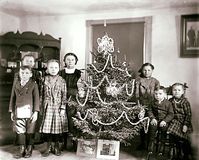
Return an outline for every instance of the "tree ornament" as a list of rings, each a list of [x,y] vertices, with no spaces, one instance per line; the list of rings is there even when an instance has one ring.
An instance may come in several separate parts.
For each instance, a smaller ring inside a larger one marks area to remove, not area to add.
[[[78,89],[78,94],[80,98],[84,98],[85,97],[85,93],[86,93],[83,87],[82,87]]]
[[[113,43],[114,43],[113,39],[108,37],[108,34],[105,34],[102,38],[98,38],[97,40],[98,46],[98,52],[101,53],[103,52],[105,56],[106,55],[109,53],[113,53],[114,52],[114,48]]]
[[[145,115],[145,109],[143,107],[138,115],[138,118],[141,119],[143,119]]]
[[[110,86],[106,87],[106,93],[107,95],[111,95],[111,96],[116,98],[118,94],[120,94],[121,91],[119,90],[121,89],[116,87],[117,83],[116,81],[113,82],[109,83],[109,85]]]
[[[127,66],[126,62],[123,62],[122,64],[125,68]]]

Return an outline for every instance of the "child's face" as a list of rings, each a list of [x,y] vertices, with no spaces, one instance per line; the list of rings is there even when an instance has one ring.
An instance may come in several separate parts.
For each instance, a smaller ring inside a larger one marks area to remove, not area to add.
[[[144,77],[148,78],[152,76],[153,68],[152,70],[151,66],[146,66],[142,69],[142,73]]]
[[[54,76],[58,74],[59,70],[59,64],[56,62],[50,62],[49,64],[48,62],[47,69],[49,73],[49,74]]]
[[[161,101],[166,97],[166,93],[161,89],[157,90],[154,92],[155,99],[159,101]]]
[[[76,60],[74,56],[72,55],[70,55],[65,58],[65,63],[68,68],[74,68],[75,64],[76,64]]]
[[[26,56],[26,58],[25,56],[22,62],[22,65],[25,66],[27,66],[25,65],[32,67],[30,68],[34,67],[35,63],[34,57],[30,56]]]
[[[182,86],[178,85],[174,86],[173,85],[172,92],[173,96],[176,98],[181,98],[184,93],[184,90]]]
[[[23,70],[21,68],[19,71],[19,75],[21,80],[26,81],[28,81],[32,76],[32,72],[28,69],[27,68]]]

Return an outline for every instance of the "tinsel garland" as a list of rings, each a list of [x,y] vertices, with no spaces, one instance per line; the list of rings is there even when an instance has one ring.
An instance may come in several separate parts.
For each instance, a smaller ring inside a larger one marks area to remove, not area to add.
[[[125,70],[122,69],[118,67],[114,67],[112,57],[112,55],[110,59],[111,63],[111,67],[120,71],[125,72],[126,72],[127,76],[131,77],[131,75],[129,73],[127,68],[125,68]]]
[[[84,99],[84,103],[81,103],[78,98],[78,94],[76,97],[76,99],[79,105],[81,106],[85,106],[86,103],[88,99],[89,93],[89,89],[97,90],[96,91],[97,95],[101,103],[105,105],[110,105],[114,104],[112,102],[108,103],[104,101],[103,101],[101,97],[98,89],[102,84],[104,81],[105,80],[107,81],[110,86],[110,82],[107,75],[105,75],[101,80],[97,86],[93,87],[92,84],[90,85],[84,81],[83,82],[87,87],[88,88],[85,100]],[[129,93],[128,88],[128,84],[124,84],[118,88],[120,90],[125,87],[126,87],[126,93],[129,97],[133,95],[134,85],[135,80],[133,80],[131,89],[131,93]]]
[[[126,88],[126,92],[129,97],[133,95],[134,87],[134,85],[135,79],[133,79],[131,91],[131,93],[128,92],[128,84],[125,84]]]
[[[83,107],[85,106],[88,99],[89,93],[89,88],[87,91],[86,97],[84,101],[84,103],[81,103],[79,100],[78,95],[76,95],[76,99],[78,104]],[[100,102],[105,105],[112,105],[115,103],[113,102],[108,103],[104,101],[103,101],[101,97],[98,89],[96,89],[96,92]]]
[[[109,54],[108,53],[108,57],[103,69],[101,71],[99,70],[92,64],[91,65],[97,72],[98,73],[102,73],[106,68],[108,64],[109,59],[111,55]]]
[[[126,119],[131,125],[137,125],[142,122],[145,121],[147,122],[146,127],[144,127],[144,130],[146,134],[148,131],[149,124],[150,120],[149,117],[145,117],[141,119],[137,122],[131,122],[130,119],[129,119],[127,114],[126,111],[123,111],[119,117],[114,121],[109,123],[105,123],[99,120],[98,117],[98,112],[94,113],[90,110],[87,110],[85,117],[83,119],[82,117],[80,113],[81,112],[77,112],[78,118],[83,121],[87,119],[89,112],[92,116],[92,121],[93,125],[98,125],[98,123],[105,126],[109,126],[114,124],[118,122],[124,115]]]
[[[107,75],[105,75],[101,80],[98,85],[93,87],[94,86],[90,85],[84,81],[83,82],[88,88],[93,89],[94,89],[94,90],[99,88],[101,86],[105,79],[106,79],[109,84],[110,82]]]
[[[123,69],[119,68],[120,67],[115,67],[113,64],[112,56],[109,52],[106,63],[105,64],[103,69],[102,70],[98,70],[92,63],[91,65],[95,70],[97,73],[101,73],[104,72],[104,71],[106,68],[108,64],[110,58],[111,67],[120,71],[125,72],[126,72],[127,76],[131,77],[131,75],[129,73],[127,68]]]
[[[76,99],[79,105],[83,107],[84,106],[85,106],[88,100],[89,92],[89,88],[87,91],[86,97],[84,101],[84,103],[82,103],[79,101],[78,94],[76,95]]]

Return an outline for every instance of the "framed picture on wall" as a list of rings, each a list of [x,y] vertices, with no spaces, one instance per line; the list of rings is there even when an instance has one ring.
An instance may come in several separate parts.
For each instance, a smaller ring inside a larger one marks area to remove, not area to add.
[[[181,52],[180,53],[181,57],[199,57],[199,14],[194,14],[190,15],[182,15],[181,18],[181,35],[180,40],[181,38],[180,48]]]

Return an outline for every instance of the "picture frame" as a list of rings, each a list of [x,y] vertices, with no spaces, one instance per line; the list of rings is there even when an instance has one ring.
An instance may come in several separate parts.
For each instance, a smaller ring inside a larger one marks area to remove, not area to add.
[[[192,14],[190,15],[181,15],[181,33],[180,38],[181,42],[180,43],[180,56],[183,57],[191,57],[189,58],[195,57],[199,57],[199,14]]]
[[[99,139],[97,143],[97,158],[102,159],[117,160],[119,160],[119,153],[120,147],[120,143],[119,141],[111,140],[107,140]]]
[[[79,156],[88,157],[94,158],[96,157],[97,145],[97,140],[95,139],[78,139],[78,143],[77,150],[76,154]]]

